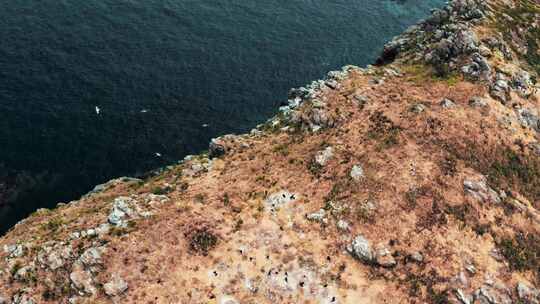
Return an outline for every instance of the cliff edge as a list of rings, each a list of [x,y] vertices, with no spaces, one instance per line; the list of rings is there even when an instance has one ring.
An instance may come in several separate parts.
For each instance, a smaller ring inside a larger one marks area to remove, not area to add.
[[[540,72],[540,3],[528,0],[456,0],[387,44],[375,66],[364,68],[350,66],[329,73],[327,78],[291,91],[287,105],[280,108],[279,114],[245,135],[226,135],[211,141],[208,153],[186,157],[183,161],[163,169],[144,180],[121,178],[103,184],[77,201],[61,204],[52,210],[40,209],[0,238],[0,303],[26,304],[35,303],[457,303],[540,303],[540,103],[537,79]]]

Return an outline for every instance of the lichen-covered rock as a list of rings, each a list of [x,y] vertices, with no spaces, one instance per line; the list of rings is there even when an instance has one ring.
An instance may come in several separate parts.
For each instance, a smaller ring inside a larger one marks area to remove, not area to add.
[[[339,220],[336,224],[337,228],[342,231],[346,231],[345,232],[350,230],[350,226],[348,222],[344,220]]]
[[[128,285],[121,277],[117,275],[113,275],[111,280],[105,284],[103,286],[105,293],[109,296],[116,296],[121,294],[127,290],[128,289]]]
[[[530,109],[523,108],[515,110],[517,114],[518,118],[518,119],[522,126],[530,128],[538,132],[540,132],[540,119],[538,115],[535,113],[538,111]]]
[[[474,293],[476,301],[481,304],[512,304],[513,302],[510,295],[511,295],[510,291],[504,286],[499,284],[493,286],[485,284],[481,287]]]
[[[328,220],[326,217],[326,211],[323,209],[318,210],[318,211],[307,215],[306,217],[308,220],[320,223],[325,224],[329,221]]]
[[[370,242],[362,235],[357,235],[350,246],[347,248],[350,254],[364,262],[372,262],[374,257],[371,247]]]
[[[113,203],[112,209],[108,217],[108,222],[113,225],[120,227],[125,227],[130,219],[135,219],[141,217],[147,217],[151,215],[151,213],[147,211],[143,211],[138,205],[138,203],[134,198],[121,196],[116,198]]]
[[[489,106],[487,100],[481,97],[476,96],[472,98],[471,98],[469,102],[469,105],[473,107],[480,108]]]
[[[105,250],[105,249],[104,245],[100,247],[92,247],[84,251],[82,255],[79,257],[79,261],[85,266],[88,267],[93,266],[99,264],[101,264],[101,257]]]
[[[540,290],[534,288],[523,282],[518,282],[516,288],[518,295],[519,299],[523,301],[526,303],[536,304],[540,303]]]
[[[315,156],[315,161],[318,165],[323,166],[325,166],[333,157],[333,149],[332,147],[328,147],[323,150],[318,152]]]
[[[21,244],[15,244],[13,245],[5,245],[4,248],[4,252],[7,253],[10,258],[15,258],[20,257],[24,255],[24,246]]]
[[[463,185],[466,193],[472,196],[476,199],[484,202],[488,202],[499,203],[502,201],[498,193],[487,185],[486,179],[482,178],[479,180],[474,180],[468,179],[464,181]]]
[[[359,181],[366,176],[363,169],[362,166],[357,164],[353,166],[349,174],[352,179],[356,181]]]
[[[94,285],[93,278],[92,274],[84,269],[81,263],[76,263],[73,265],[73,269],[69,276],[71,282],[76,289],[83,293],[89,294],[93,295],[97,293],[97,289]]]
[[[273,212],[278,210],[283,206],[288,204],[294,201],[298,198],[296,194],[283,190],[281,191],[277,192],[270,195],[266,198],[265,203],[265,204],[268,209],[269,210]]]

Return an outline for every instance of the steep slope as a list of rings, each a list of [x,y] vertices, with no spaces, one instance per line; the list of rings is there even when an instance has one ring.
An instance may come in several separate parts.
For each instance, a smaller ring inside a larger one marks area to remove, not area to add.
[[[177,165],[164,168],[146,180],[123,178],[101,185],[80,200],[38,212],[20,223],[0,240],[0,303],[445,303],[540,303],[540,122],[538,85],[540,4],[530,1],[484,1],[458,0],[387,44],[376,67],[361,68],[350,66],[328,74],[328,78],[291,91],[289,103],[273,118],[247,135],[226,135],[211,142],[208,154],[188,157]]]

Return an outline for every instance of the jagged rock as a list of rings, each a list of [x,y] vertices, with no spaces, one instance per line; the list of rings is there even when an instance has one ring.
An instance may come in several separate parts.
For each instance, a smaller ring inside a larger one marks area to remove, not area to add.
[[[348,231],[350,230],[350,226],[349,223],[343,220],[339,220],[336,225],[337,225],[337,228],[342,231]]]
[[[315,162],[321,166],[325,166],[329,160],[331,160],[333,157],[333,149],[332,147],[328,147],[323,150],[318,152],[315,156]]]
[[[473,296],[465,294],[462,290],[458,288],[456,291],[456,298],[463,304],[472,304],[474,300]]]
[[[83,252],[83,254],[79,257],[79,261],[85,266],[87,267],[99,264],[101,264],[101,256],[104,252],[106,247],[102,246],[100,247],[92,247]]]
[[[127,290],[128,289],[128,285],[122,278],[117,275],[113,275],[111,281],[103,285],[105,293],[109,296],[116,296],[121,294]]]
[[[457,54],[469,54],[477,51],[479,43],[476,34],[472,31],[468,29],[462,29],[457,31],[453,37],[454,49]]]
[[[67,245],[57,244],[52,243],[43,246],[41,251],[38,253],[37,258],[38,262],[47,267],[53,270],[59,269],[65,265],[65,260],[72,258],[72,249],[71,245]]]
[[[475,299],[481,304],[512,304],[512,300],[510,296],[510,292],[503,286],[490,286],[486,284],[475,291]]]
[[[76,263],[73,265],[73,269],[69,276],[72,283],[75,288],[80,291],[87,294],[92,294],[92,295],[96,294],[97,290],[93,283],[93,279],[91,273],[85,270],[84,269],[81,263]]]
[[[131,219],[135,219],[141,217],[148,217],[151,213],[146,211],[142,211],[137,205],[137,202],[133,199],[129,197],[122,197],[118,197],[114,200],[112,209],[108,217],[108,222],[113,225],[120,227],[124,227],[127,225],[127,221]]]
[[[19,269],[17,271],[14,275],[14,279],[23,282],[27,280],[34,275],[35,269],[36,268],[32,265],[29,265],[22,267]]]
[[[466,193],[472,196],[476,199],[485,202],[490,202],[499,203],[502,201],[498,193],[494,190],[488,186],[484,178],[479,181],[469,180],[464,180],[464,188]]]
[[[350,176],[353,180],[358,181],[365,177],[364,171],[361,165],[354,165],[351,170],[350,172]]]
[[[405,49],[408,44],[410,40],[409,38],[401,37],[396,37],[391,41],[387,43],[384,47],[381,55],[377,60],[377,64],[385,64],[393,61],[397,57],[399,53]]]
[[[491,68],[487,59],[478,53],[474,53],[471,57],[472,61],[470,64],[463,66],[461,70],[463,74],[471,78],[476,79],[484,79],[488,77],[491,70]]]
[[[308,129],[312,131],[312,132],[316,132],[322,129],[329,128],[334,126],[335,122],[333,117],[323,108],[311,107],[306,112],[293,111],[289,118],[289,122],[294,125],[299,125],[303,129]]]
[[[373,261],[373,257],[374,258],[370,243],[367,239],[365,239],[363,235],[357,235],[350,246],[347,248],[350,254],[359,259],[365,262],[369,262]]]
[[[7,255],[8,253],[9,258],[15,258],[20,257],[24,255],[24,246],[20,244],[16,244],[12,245],[5,245],[4,247],[4,251]]]
[[[284,190],[276,193],[271,194],[265,201],[265,204],[270,211],[276,211],[281,207],[297,199],[297,196],[293,193]]]
[[[523,282],[518,282],[516,289],[517,290],[519,299],[525,302],[526,303],[536,304],[540,303],[540,290],[534,288],[530,286]]]
[[[307,215],[306,217],[308,220],[317,222],[325,224],[329,221],[326,218],[326,211],[323,209],[318,210],[318,211]]]
[[[491,85],[489,89],[489,93],[493,98],[497,99],[504,104],[506,104],[510,98],[508,82],[504,77],[499,75],[497,80]]]
[[[532,129],[538,132],[540,132],[540,119],[538,115],[537,116],[536,111],[528,109],[522,108],[517,110],[516,111],[519,121],[523,127],[527,127]]]
[[[210,144],[208,148],[208,156],[210,159],[224,155],[227,151],[224,144],[223,143],[220,139],[215,138],[210,141]]]
[[[534,85],[530,74],[526,71],[521,70],[517,72],[512,76],[512,85],[522,97],[527,97],[531,95],[532,94],[531,89]]]

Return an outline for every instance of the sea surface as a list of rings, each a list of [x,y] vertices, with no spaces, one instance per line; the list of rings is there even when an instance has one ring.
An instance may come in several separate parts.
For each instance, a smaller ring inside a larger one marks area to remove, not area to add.
[[[77,198],[97,184],[117,176],[141,174],[206,149],[209,139],[221,134],[245,132],[275,113],[279,104],[285,100],[289,89],[323,77],[327,72],[347,64],[363,66],[372,62],[389,39],[426,16],[432,8],[443,6],[444,0],[134,0],[2,0],[0,8],[0,234],[33,211]]]

